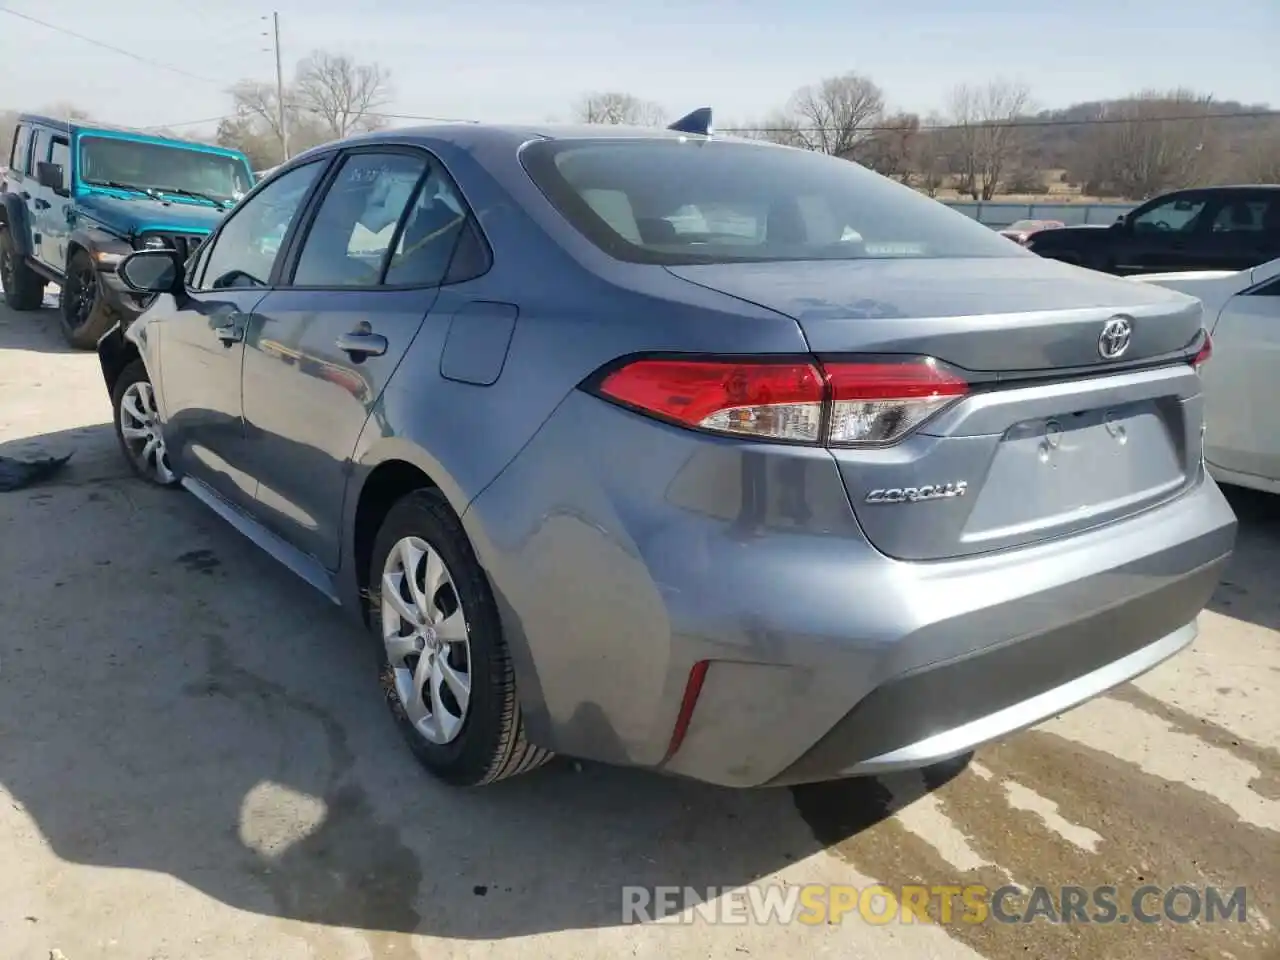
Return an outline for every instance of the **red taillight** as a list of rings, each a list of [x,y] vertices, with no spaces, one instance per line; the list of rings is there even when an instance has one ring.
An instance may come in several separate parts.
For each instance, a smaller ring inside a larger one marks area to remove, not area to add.
[[[607,375],[599,389],[606,396],[641,410],[688,426],[734,434],[813,442],[818,441],[825,387],[820,372],[814,365],[802,362],[770,363],[650,359],[635,361]]]
[[[608,374],[599,385],[600,394],[646,413],[690,427],[726,434],[842,446],[892,443],[968,391],[967,381],[934,359],[917,357],[827,363],[791,361],[769,362],[645,359],[634,361]]]
[[[1210,359],[1213,350],[1211,334],[1206,329],[1203,343],[1191,361],[1193,366],[1198,368]]]

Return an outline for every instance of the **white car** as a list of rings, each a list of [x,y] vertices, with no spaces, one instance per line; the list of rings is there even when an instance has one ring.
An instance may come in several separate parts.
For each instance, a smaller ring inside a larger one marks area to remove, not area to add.
[[[1203,369],[1206,409],[1205,458],[1211,473],[1221,482],[1280,494],[1280,273],[1280,259],[1243,271],[1207,271],[1134,276],[1132,280],[1160,285],[1198,297],[1204,305],[1205,322],[1212,335],[1212,357]]]

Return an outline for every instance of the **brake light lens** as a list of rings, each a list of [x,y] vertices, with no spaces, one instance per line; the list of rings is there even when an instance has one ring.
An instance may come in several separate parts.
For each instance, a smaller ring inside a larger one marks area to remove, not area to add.
[[[895,442],[968,391],[968,381],[932,358],[909,357],[849,362],[756,361],[639,359],[607,374],[598,387],[599,394],[641,412],[685,426],[730,435],[836,446],[882,445]]]

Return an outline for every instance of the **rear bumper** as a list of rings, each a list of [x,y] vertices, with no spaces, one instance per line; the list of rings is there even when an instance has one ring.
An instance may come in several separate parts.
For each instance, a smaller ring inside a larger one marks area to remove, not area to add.
[[[568,755],[648,767],[723,785],[744,787],[828,779],[936,762],[1053,715],[1155,666],[1195,638],[1195,622],[1234,546],[1236,520],[1224,497],[1208,476],[1179,498],[1123,521],[1024,548],[948,561],[908,562],[889,559],[870,546],[854,519],[834,460],[824,451],[712,441],[647,422],[588,397],[573,396],[463,518],[500,603],[531,740]],[[701,690],[677,751],[669,752],[691,669],[707,663]]]

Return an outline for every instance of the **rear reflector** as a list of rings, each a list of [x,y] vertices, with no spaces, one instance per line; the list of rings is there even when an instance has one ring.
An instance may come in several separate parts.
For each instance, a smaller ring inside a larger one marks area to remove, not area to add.
[[[725,434],[833,446],[882,445],[899,440],[929,417],[968,392],[967,381],[938,361],[925,357],[896,357],[888,360],[872,359],[834,362],[640,359],[607,374],[597,389],[601,395],[640,412],[689,427]]]

